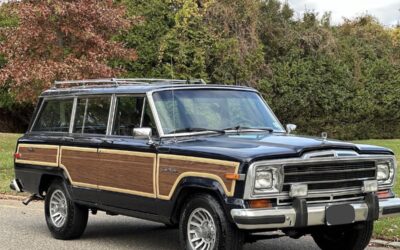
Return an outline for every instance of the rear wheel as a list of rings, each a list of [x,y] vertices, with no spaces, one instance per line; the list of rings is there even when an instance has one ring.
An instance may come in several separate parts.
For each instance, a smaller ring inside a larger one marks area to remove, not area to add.
[[[46,195],[45,202],[45,214],[47,225],[53,237],[57,239],[67,240],[70,239],[79,238],[83,233],[86,227],[88,218],[88,209],[81,206],[75,203],[70,199],[64,186],[61,181],[56,181],[51,184]]]
[[[322,228],[318,228],[312,235],[312,236],[319,247],[324,250],[332,250],[336,249],[345,250],[360,250],[365,249],[368,245],[372,236],[373,230],[373,222],[367,221],[369,222],[362,222],[350,225],[338,226],[334,226],[330,227],[326,226]]]
[[[213,196],[206,194],[199,194],[190,199],[186,204],[181,215],[179,227],[180,240],[182,249],[193,250],[201,249],[206,250],[211,250],[224,249],[235,250],[242,249],[244,238],[244,233],[237,228],[236,226],[229,222],[220,204]]]

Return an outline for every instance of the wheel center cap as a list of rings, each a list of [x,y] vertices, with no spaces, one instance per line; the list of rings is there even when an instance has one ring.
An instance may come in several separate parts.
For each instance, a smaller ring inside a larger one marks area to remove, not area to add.
[[[211,226],[207,223],[204,223],[200,228],[199,232],[199,236],[205,240],[205,241],[210,242],[212,239],[212,230]]]

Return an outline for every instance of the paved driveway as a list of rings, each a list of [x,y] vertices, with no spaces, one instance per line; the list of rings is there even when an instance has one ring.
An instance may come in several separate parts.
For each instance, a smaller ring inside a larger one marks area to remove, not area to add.
[[[177,230],[167,229],[164,225],[137,219],[121,216],[108,216],[101,212],[94,216],[90,216],[88,226],[82,238],[78,240],[68,241],[61,241],[52,239],[45,223],[42,202],[34,202],[27,206],[22,205],[20,201],[0,200],[0,249],[4,250],[13,249],[28,249],[32,250],[37,249],[72,249],[76,250],[85,249],[94,249],[98,250],[107,249],[169,249],[174,250],[179,248],[178,237]],[[306,237],[296,240],[285,237],[278,239],[261,241],[256,243],[244,245],[246,250],[266,249],[285,250],[309,250],[318,249],[311,237]],[[368,249],[380,249],[372,247]]]

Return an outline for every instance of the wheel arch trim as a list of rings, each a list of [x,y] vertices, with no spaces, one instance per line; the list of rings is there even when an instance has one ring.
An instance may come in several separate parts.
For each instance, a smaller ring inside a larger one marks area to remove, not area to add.
[[[235,188],[236,186],[236,182],[233,182],[233,183],[230,190],[228,190],[228,189],[222,179],[222,178],[214,174],[198,172],[184,172],[179,175],[172,187],[168,195],[160,195],[158,192],[157,198],[165,200],[169,200],[173,197],[176,192],[180,192],[182,187],[182,184],[186,179],[191,178],[195,178],[211,180],[217,183],[218,183],[218,185],[222,190],[226,196],[231,197],[234,195]],[[202,187],[203,188],[207,188],[211,189],[215,191],[215,189],[210,186],[204,185],[205,186],[199,186]],[[190,186],[184,186],[186,187],[200,187],[193,185],[188,185]]]

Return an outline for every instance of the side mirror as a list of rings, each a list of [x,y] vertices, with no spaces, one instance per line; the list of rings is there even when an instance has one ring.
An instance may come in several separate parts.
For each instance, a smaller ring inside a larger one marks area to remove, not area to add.
[[[287,124],[286,127],[287,134],[289,134],[293,131],[296,130],[297,126],[298,125],[292,124]]]
[[[152,129],[150,128],[145,127],[141,128],[134,128],[133,131],[133,135],[134,137],[143,138],[147,138],[149,139],[149,143],[152,143]]]

